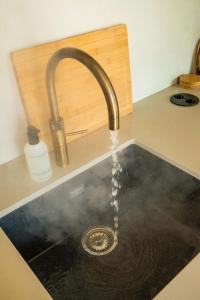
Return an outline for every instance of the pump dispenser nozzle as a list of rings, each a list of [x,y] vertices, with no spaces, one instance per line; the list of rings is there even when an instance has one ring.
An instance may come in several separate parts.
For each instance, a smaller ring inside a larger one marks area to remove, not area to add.
[[[39,140],[38,133],[41,131],[35,127],[31,125],[29,125],[27,129],[27,131],[28,141],[30,145],[35,145],[39,143]]]

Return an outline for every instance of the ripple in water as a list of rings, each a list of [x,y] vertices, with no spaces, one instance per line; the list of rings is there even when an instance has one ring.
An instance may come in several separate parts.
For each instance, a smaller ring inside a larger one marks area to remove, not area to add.
[[[121,230],[119,239],[119,243],[115,250],[109,254],[104,256],[97,256],[89,255],[81,248],[77,248],[78,244],[74,241],[74,245],[66,242],[55,249],[45,257],[41,258],[33,268],[36,273],[55,300],[105,300],[145,300],[153,299],[150,297],[155,296],[158,289],[166,284],[169,280],[178,270],[173,266],[178,263],[178,269],[183,263],[182,259],[179,260],[174,250],[174,244],[179,250],[181,255],[182,248],[187,253],[185,246],[185,242],[172,230],[166,230],[165,234],[154,229],[150,233],[143,227],[133,229],[132,225],[127,231]],[[168,262],[167,267],[165,261],[166,257]],[[76,250],[72,254],[72,249]]]

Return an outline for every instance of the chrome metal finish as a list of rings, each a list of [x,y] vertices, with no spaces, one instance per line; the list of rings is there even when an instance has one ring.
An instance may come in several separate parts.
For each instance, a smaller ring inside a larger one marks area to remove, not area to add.
[[[114,250],[118,242],[117,237],[112,228],[105,226],[96,226],[98,227],[93,227],[88,230],[83,234],[82,239],[82,245],[84,249],[84,250],[93,255],[100,256],[105,255],[109,253]]]
[[[93,74],[97,80],[103,91],[106,100],[108,112],[109,124],[109,130],[115,130],[119,129],[119,110],[117,98],[114,89],[110,80],[107,75],[103,69],[96,60],[94,60],[91,56],[79,49],[73,48],[62,48],[53,54],[48,63],[46,73],[46,85],[48,96],[51,114],[50,127],[51,128],[53,141],[57,164],[64,167],[68,164],[69,160],[68,159],[66,139],[64,138],[65,134],[64,126],[62,118],[60,117],[57,100],[56,94],[55,83],[55,71],[58,64],[62,59],[68,58],[72,58],[79,61],[89,69]]]

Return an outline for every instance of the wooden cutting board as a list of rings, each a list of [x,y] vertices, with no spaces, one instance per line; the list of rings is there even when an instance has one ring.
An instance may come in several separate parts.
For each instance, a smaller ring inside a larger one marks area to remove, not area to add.
[[[120,113],[120,117],[132,112],[131,85],[130,74],[127,31],[126,25],[118,25],[112,27],[55,41],[25,49],[19,50],[12,53],[11,56],[21,96],[27,117],[29,123],[37,127],[41,130],[41,138],[48,144],[49,150],[52,150],[52,145],[49,124],[50,113],[45,83],[45,74],[48,61],[55,51],[64,47],[76,47],[86,52],[96,59],[104,69],[111,80],[116,92],[119,103]],[[108,117],[105,99],[100,87],[94,77],[87,68],[77,61],[70,59],[64,59],[57,67],[55,79],[60,115],[63,117],[66,131],[71,132],[87,129],[86,134],[108,123]],[[68,143],[84,135],[85,134],[66,137]]]

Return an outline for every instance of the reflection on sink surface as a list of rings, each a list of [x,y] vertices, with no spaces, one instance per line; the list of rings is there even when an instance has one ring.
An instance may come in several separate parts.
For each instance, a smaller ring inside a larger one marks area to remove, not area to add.
[[[152,299],[200,250],[200,181],[135,145],[131,145],[120,153],[120,159],[123,169],[120,180],[122,185],[119,197],[120,207],[120,231],[119,242],[114,251],[107,255],[100,257],[90,255],[83,250],[81,243],[81,237],[84,231],[91,227],[99,224],[113,226],[113,212],[110,206],[111,191],[110,176],[111,160],[107,159],[26,205],[1,219],[1,226],[19,251],[55,300],[71,299],[84,300],[112,300],[130,299],[141,300]]]

